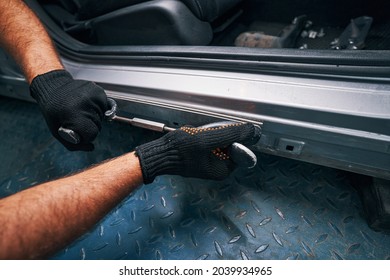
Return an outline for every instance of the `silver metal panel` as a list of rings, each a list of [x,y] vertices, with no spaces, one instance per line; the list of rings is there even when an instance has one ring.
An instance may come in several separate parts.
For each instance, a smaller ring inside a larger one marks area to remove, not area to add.
[[[198,125],[218,119],[229,119],[254,122],[263,125],[263,138],[253,149],[273,154],[316,163],[384,178],[390,179],[390,85],[384,81],[362,82],[355,80],[343,81],[330,77],[328,80],[258,74],[164,68],[97,65],[80,64],[65,60],[66,67],[75,77],[94,81],[102,85],[110,96],[116,98],[124,115],[145,117],[164,122],[172,126],[186,124]],[[281,148],[280,141],[301,142],[290,150]]]

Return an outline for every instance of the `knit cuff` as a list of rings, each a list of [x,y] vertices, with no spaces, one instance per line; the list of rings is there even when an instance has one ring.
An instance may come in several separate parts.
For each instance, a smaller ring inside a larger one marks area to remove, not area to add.
[[[136,156],[138,156],[142,170],[143,180],[146,185],[153,182],[156,176],[164,174],[174,174],[181,159],[177,150],[172,148],[170,144],[166,142],[161,138],[154,141],[144,144],[140,146],[136,147],[135,152]]]
[[[44,102],[47,98],[49,94],[57,89],[62,86],[72,81],[73,79],[71,75],[68,71],[62,69],[60,70],[55,70],[36,76],[32,81],[30,87],[30,92],[32,97],[36,100],[40,100]]]

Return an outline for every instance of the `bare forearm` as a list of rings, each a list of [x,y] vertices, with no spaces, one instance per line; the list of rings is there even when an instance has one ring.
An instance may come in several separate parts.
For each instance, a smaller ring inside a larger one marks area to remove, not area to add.
[[[20,0],[2,0],[0,3],[0,43],[16,61],[21,67],[29,84],[37,75],[39,75],[53,70],[64,69],[51,40],[42,24],[32,11]]]
[[[0,200],[0,223],[3,227],[0,232],[0,259],[18,259],[43,258],[55,252],[85,232],[95,224],[114,207],[138,186],[142,183],[142,174],[138,159],[133,152],[92,168],[81,173],[34,187],[9,197]]]

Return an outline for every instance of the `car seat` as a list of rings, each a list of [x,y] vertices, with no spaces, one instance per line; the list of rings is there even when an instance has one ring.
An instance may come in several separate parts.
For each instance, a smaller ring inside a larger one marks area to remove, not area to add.
[[[216,26],[226,25],[223,20],[228,21],[234,9],[242,0],[119,0],[115,1],[99,0],[69,0],[49,1],[45,0],[44,6],[49,13],[67,32],[75,37],[92,44],[101,45],[207,45],[211,42]],[[54,3],[60,2],[60,7]]]

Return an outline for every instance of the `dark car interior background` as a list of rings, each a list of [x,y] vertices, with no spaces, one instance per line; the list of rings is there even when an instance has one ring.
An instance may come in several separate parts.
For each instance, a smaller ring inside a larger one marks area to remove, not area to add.
[[[342,1],[330,0],[282,0],[278,1],[266,0],[123,0],[116,1],[87,0],[40,0],[41,3],[49,15],[69,34],[82,42],[95,45],[190,45],[233,46],[260,48],[334,49],[353,49],[386,50],[390,49],[390,34],[389,1],[383,0],[346,0]]]

